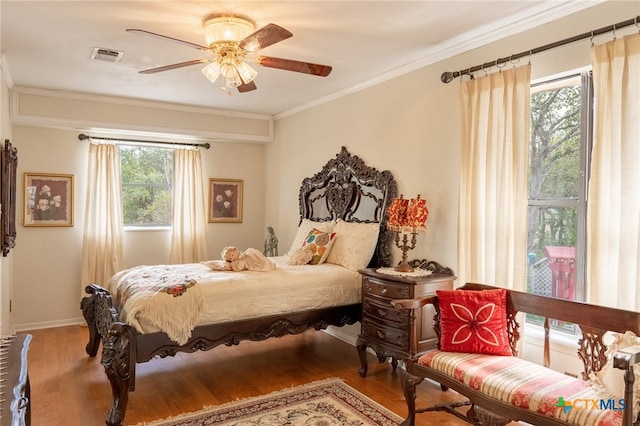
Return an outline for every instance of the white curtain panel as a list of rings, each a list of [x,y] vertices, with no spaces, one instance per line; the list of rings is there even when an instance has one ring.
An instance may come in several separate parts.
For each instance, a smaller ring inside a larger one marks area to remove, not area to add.
[[[506,69],[481,77],[462,82],[460,89],[461,127],[461,150],[458,237],[458,272],[459,283],[476,282],[524,291],[526,284],[526,241],[528,156],[530,135],[530,64],[516,68]]]
[[[193,263],[208,260],[208,256],[206,226],[207,222],[201,159],[201,154],[199,150],[187,149],[176,149],[174,153],[173,215],[170,259],[171,263]]]
[[[81,290],[81,297],[87,296],[84,290],[86,285],[95,283],[106,287],[110,278],[123,267],[123,223],[121,197],[121,179],[119,149],[115,144],[96,144],[90,143],[89,148],[88,175],[83,242]]]
[[[595,99],[594,140],[589,187],[587,217],[588,235],[587,258],[587,302],[632,310],[640,310],[640,34],[632,34],[591,48]]]

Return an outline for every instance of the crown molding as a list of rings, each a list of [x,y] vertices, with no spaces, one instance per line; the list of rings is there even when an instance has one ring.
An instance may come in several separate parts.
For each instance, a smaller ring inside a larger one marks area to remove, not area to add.
[[[547,23],[567,16],[608,1],[609,0],[583,0],[567,2],[548,2],[542,1],[527,10],[506,19],[498,20],[474,30],[463,33],[434,48],[425,50],[424,55],[421,59],[398,67],[388,72],[359,84],[317,99],[313,101],[274,115],[275,120],[283,118],[323,104],[390,80],[427,66],[505,38],[538,27],[543,23]]]

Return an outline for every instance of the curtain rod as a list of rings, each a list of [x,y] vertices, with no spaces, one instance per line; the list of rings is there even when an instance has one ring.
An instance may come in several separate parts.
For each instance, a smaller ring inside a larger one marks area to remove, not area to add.
[[[79,134],[77,138],[81,141],[88,140],[99,140],[121,142],[130,142],[144,144],[144,143],[153,144],[164,144],[178,146],[191,146],[209,149],[211,144],[207,143],[201,143],[203,144],[196,143],[174,142],[145,140],[127,139],[116,138],[100,137],[91,136],[83,134]]]
[[[581,40],[594,37],[598,35],[610,32],[632,25],[640,26],[640,15],[634,18],[611,25],[594,30],[549,44],[512,55],[466,69],[453,72],[443,72],[440,79],[444,83],[449,83],[457,77],[477,71],[490,68],[494,66],[501,68],[508,62],[527,56],[575,42]]]

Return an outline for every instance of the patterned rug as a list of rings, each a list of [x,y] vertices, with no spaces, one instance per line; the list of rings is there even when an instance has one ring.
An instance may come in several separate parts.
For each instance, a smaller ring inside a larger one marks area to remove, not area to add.
[[[403,421],[400,417],[347,385],[340,379],[335,378],[312,383],[262,396],[240,400],[219,406],[207,407],[200,411],[149,423],[143,422],[135,426],[199,426],[206,425],[229,426],[365,426],[397,426]]]

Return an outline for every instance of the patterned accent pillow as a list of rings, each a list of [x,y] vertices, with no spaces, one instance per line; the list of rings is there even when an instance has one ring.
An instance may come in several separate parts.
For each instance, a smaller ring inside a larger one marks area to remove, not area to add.
[[[440,311],[440,326],[441,330],[440,347],[441,351],[456,352],[477,353],[495,355],[512,355],[507,332],[506,309],[506,290],[502,289],[473,291],[469,290],[437,290],[438,304]]]
[[[300,224],[297,231],[296,235],[287,253],[288,256],[293,256],[294,252],[299,249],[303,245],[306,238],[311,230],[315,228],[320,230],[324,232],[332,232],[336,224],[336,221],[323,221],[325,222],[312,221],[308,219],[303,219]]]
[[[302,246],[304,248],[308,247],[313,254],[309,264],[316,265],[324,263],[326,260],[334,243],[336,234],[335,232],[324,232],[314,228],[308,234]]]
[[[377,245],[380,229],[379,223],[369,223],[347,222],[339,219],[334,229],[337,235],[335,243],[327,259],[327,263],[337,264],[354,271],[367,267],[373,255]]]

